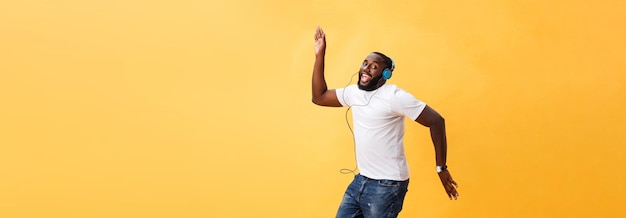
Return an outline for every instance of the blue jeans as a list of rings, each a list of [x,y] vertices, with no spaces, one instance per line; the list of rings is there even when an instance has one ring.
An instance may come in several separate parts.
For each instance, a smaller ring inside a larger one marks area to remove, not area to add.
[[[336,218],[396,218],[402,209],[403,202],[407,191],[409,180],[404,181],[382,180],[374,180],[358,174],[347,188],[337,213]]]

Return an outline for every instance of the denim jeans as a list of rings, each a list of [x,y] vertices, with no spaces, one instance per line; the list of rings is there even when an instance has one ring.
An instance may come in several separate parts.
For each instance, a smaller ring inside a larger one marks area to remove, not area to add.
[[[358,174],[347,188],[337,213],[336,218],[393,218],[397,217],[402,208],[403,202],[407,191],[409,180],[404,181],[382,180],[374,180]]]

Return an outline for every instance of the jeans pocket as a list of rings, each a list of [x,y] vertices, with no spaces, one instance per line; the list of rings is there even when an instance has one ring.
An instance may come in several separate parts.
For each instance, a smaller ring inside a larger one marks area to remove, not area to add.
[[[385,180],[378,180],[378,182],[379,186],[388,187],[398,187],[400,186],[402,182],[401,181]]]

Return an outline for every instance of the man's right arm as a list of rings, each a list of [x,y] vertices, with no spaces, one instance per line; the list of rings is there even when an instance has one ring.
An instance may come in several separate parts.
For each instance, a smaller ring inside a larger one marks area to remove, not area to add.
[[[312,83],[312,102],[316,104],[321,106],[340,107],[342,106],[337,97],[334,89],[328,90],[324,75],[325,52],[326,46],[326,42],[325,35],[323,31],[320,27],[317,27],[316,32],[314,36],[315,40],[315,62],[313,70]]]

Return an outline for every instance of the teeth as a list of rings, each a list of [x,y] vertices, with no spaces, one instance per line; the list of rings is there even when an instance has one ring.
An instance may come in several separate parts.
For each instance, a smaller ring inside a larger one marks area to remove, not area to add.
[[[368,83],[371,78],[370,76],[363,74],[361,76],[361,82]]]

